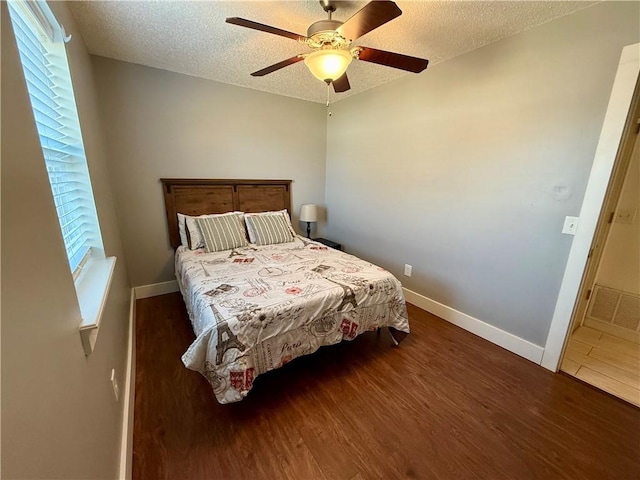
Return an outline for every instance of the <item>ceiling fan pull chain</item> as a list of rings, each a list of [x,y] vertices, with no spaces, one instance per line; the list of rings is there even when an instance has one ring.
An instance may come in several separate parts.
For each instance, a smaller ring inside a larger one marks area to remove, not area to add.
[[[328,112],[328,116],[331,117],[332,115],[332,113],[330,109],[330,91],[331,83],[329,82],[327,82],[327,96],[326,105]]]

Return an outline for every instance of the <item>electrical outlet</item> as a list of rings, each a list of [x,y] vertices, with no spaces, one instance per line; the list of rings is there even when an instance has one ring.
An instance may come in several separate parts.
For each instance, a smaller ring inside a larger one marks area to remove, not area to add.
[[[118,384],[115,373],[115,369],[112,369],[111,374],[111,381],[115,398],[116,402],[118,401],[119,397],[119,389]]]
[[[571,235],[575,235],[577,229],[579,217],[567,216],[565,219],[564,225],[563,226],[562,233]]]
[[[411,277],[412,273],[412,266],[407,264],[405,264],[404,269],[404,275],[408,277]]]

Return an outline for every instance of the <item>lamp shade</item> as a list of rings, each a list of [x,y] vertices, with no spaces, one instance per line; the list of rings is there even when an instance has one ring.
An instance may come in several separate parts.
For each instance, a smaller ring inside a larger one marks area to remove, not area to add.
[[[344,50],[326,49],[316,51],[306,56],[304,62],[315,77],[322,81],[331,82],[341,77],[346,71],[353,58],[350,52]]]
[[[317,222],[318,218],[318,207],[314,204],[304,204],[301,206],[299,220],[305,222]]]

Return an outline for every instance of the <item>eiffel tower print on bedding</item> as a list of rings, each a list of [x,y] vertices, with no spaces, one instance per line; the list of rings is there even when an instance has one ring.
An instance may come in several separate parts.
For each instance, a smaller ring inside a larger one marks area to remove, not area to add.
[[[359,334],[386,326],[396,331],[409,333],[409,324],[401,284],[391,273],[366,261],[298,236],[293,242],[262,246],[251,245],[234,249],[231,256],[228,251],[211,253],[179,247],[176,252],[176,275],[196,337],[182,359],[186,367],[199,372],[208,380],[218,401],[223,404],[240,401],[248,394],[257,376],[281,366],[298,357],[315,352],[319,347],[353,339]]]

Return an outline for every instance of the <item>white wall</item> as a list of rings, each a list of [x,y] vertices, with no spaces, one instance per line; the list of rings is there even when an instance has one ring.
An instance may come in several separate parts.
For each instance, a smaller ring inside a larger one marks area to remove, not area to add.
[[[608,287],[633,293],[640,294],[640,222],[638,210],[640,209],[640,142],[636,136],[636,143],[624,181],[615,213],[631,212],[635,214],[631,223],[620,222],[617,218],[612,224],[608,234],[595,282]]]
[[[226,178],[293,179],[292,196],[294,224],[301,233],[304,229],[296,220],[300,203],[324,204],[326,140],[326,108],[321,105],[142,66],[93,56],[94,71],[97,77],[102,116],[106,129],[112,163],[111,176],[115,191],[125,247],[129,261],[131,282],[136,286],[166,281],[174,279],[173,251],[169,245],[160,178],[167,177],[189,178]]]
[[[638,2],[605,2],[431,67],[421,75],[407,77],[334,104],[328,124],[326,197],[328,213],[327,237],[344,244],[348,251],[387,267],[410,289],[538,345],[545,343],[572,237],[560,234],[564,218],[579,211],[622,46],[638,42],[640,35],[640,11]],[[413,264],[413,277],[402,277],[403,264]]]
[[[2,478],[117,478],[123,401],[115,402],[110,382],[110,369],[115,368],[120,385],[124,386],[130,289],[110,185],[106,173],[109,167],[96,102],[90,59],[77,28],[64,3],[51,3],[54,13],[74,39],[67,46],[82,131],[106,253],[118,257],[111,289],[94,353],[85,358],[78,329],[81,319],[42,155],[14,40],[6,3],[2,1],[2,80],[1,84],[2,106],[2,268]]]

